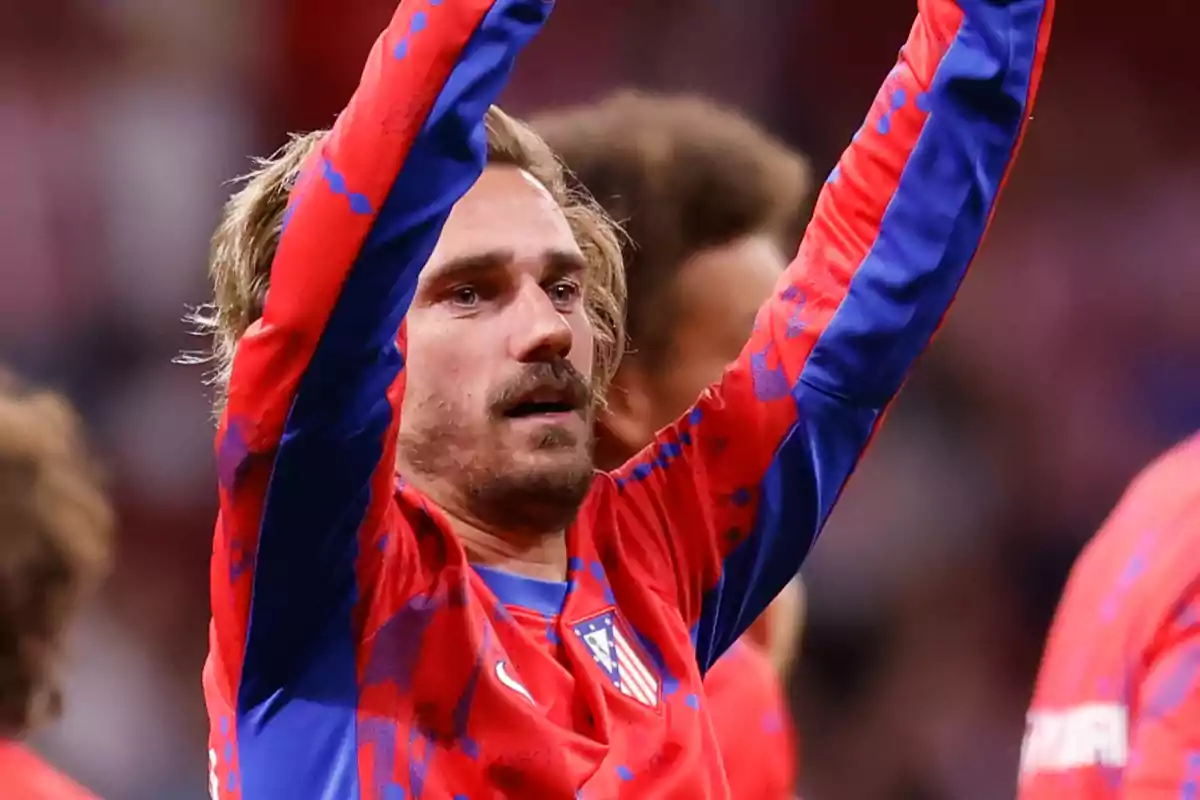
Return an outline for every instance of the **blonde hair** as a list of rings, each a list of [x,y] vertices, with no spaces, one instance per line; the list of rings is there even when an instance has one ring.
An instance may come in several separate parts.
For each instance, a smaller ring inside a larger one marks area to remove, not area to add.
[[[3,534],[0,538],[0,740],[21,735],[59,712],[61,697],[55,673],[66,627],[84,593],[96,583],[109,564],[114,516],[96,469],[85,448],[81,423],[65,399],[47,391],[29,391],[0,369],[0,514],[3,518]]]
[[[212,363],[217,413],[223,406],[235,349],[243,334],[261,315],[289,196],[306,162],[320,146],[326,130],[294,136],[270,158],[257,160],[255,169],[242,179],[245,185],[229,199],[213,238],[209,270],[214,292],[213,300],[188,317],[199,334],[212,336],[212,353],[184,358],[185,363]],[[596,397],[602,399],[624,353],[626,288],[620,229],[581,187],[568,186],[563,166],[542,139],[528,127],[493,105],[485,115],[489,165],[511,165],[528,172],[550,192],[562,210],[589,267],[585,305],[594,330],[595,354],[592,382]]]

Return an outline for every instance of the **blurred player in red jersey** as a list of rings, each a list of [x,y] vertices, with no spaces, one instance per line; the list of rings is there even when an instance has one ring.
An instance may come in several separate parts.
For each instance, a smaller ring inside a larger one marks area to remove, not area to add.
[[[577,179],[625,230],[629,350],[615,376],[597,429],[596,464],[604,470],[617,469],[653,441],[656,432],[676,419],[734,361],[750,336],[756,314],[788,263],[784,251],[801,231],[807,215],[811,183],[806,161],[742,116],[701,99],[624,93],[595,104],[545,114],[530,121]],[[767,800],[794,797],[796,749],[781,678],[794,656],[802,621],[802,597],[798,580],[776,598],[758,622],[705,674],[705,692],[733,798]]]
[[[96,581],[107,563],[113,519],[111,509],[84,447],[79,422],[65,401],[51,393],[27,390],[0,371],[0,796],[6,800],[87,800],[91,795],[58,773],[18,743],[20,737],[57,714],[61,700],[54,674],[67,625],[83,591]]]
[[[1028,717],[1021,758],[1020,796],[1021,800],[1187,800],[1200,797],[1200,464],[1199,433],[1160,458],[1135,479],[1119,504],[1075,564],[1053,624]]]
[[[217,435],[220,505],[211,571],[213,618],[205,676],[214,793],[221,798],[721,798],[729,795],[701,677],[793,579],[887,406],[945,315],[986,229],[1029,116],[1048,42],[1053,0],[927,0],[866,122],[821,193],[800,250],[776,284],[739,356],[687,412],[620,469],[598,474],[592,467],[593,422],[622,353],[625,286],[618,239],[607,215],[568,190],[554,156],[534,133],[492,107],[519,52],[551,14],[546,0],[413,0],[402,3],[369,58],[359,89],[329,133],[298,139],[235,196],[216,235],[212,267],[217,302],[205,321],[216,335],[222,412]]]

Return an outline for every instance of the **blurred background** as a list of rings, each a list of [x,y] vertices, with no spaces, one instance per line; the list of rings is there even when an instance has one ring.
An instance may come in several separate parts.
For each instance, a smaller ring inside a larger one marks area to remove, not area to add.
[[[986,800],[1012,797],[1023,717],[1046,626],[1071,560],[1138,466],[1200,424],[1200,238],[1188,227],[1200,220],[1200,95],[1176,54],[1191,52],[1200,8],[1186,0],[1165,0],[1130,11],[1112,0],[1060,4],[1055,43],[1033,129],[989,240],[941,338],[921,364],[805,569],[811,613],[792,693],[803,737],[802,788],[814,800]],[[173,355],[200,346],[179,322],[188,306],[206,300],[205,250],[230,179],[282,143],[286,132],[327,125],[350,93],[369,45],[394,8],[394,0],[212,0],[204,2],[9,0],[0,11],[0,360],[64,390],[81,406],[109,466],[122,517],[120,564],[75,633],[66,718],[35,742],[58,764],[113,800],[198,800],[205,797],[206,727],[199,680],[207,643],[207,570],[215,496],[208,401],[198,368],[171,365]],[[811,157],[822,175],[854,131],[908,31],[914,3],[888,0],[563,0],[552,23],[522,63],[505,102],[516,113],[585,100],[625,85],[703,92],[742,109]]]

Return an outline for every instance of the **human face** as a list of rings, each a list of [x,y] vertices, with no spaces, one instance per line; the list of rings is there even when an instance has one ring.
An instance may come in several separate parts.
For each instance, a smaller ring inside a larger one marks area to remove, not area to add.
[[[737,358],[750,336],[757,310],[770,296],[787,260],[770,237],[757,233],[697,253],[681,267],[667,304],[677,315],[667,354],[651,366],[639,363],[636,357],[625,359],[615,378],[601,426],[603,433],[597,452],[597,463],[605,469],[619,466],[649,443],[657,431],[670,424],[690,407],[705,388],[719,379],[725,367]]]
[[[449,513],[500,533],[541,534],[560,532],[574,517],[591,483],[592,399],[588,389],[593,357],[593,333],[583,305],[587,267],[567,221],[550,193],[528,174],[511,166],[488,167],[472,189],[455,205],[419,281],[417,292],[407,318],[407,379],[401,417],[399,466],[403,474]]]
[[[782,252],[771,237],[764,234],[754,234],[699,252],[684,265],[676,281],[672,306],[678,313],[670,352],[665,360],[665,368],[651,378],[651,429],[656,430],[670,423],[694,403],[704,389],[719,379],[725,367],[736,359],[750,337],[757,312],[770,296],[787,262]]]

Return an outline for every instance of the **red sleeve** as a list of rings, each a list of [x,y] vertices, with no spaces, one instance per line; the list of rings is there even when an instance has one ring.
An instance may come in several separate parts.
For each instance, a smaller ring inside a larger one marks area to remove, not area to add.
[[[1162,800],[1200,797],[1200,597],[1193,597],[1180,614],[1162,633],[1156,651],[1151,658],[1132,703],[1127,766],[1124,773],[1120,797],[1126,800]]]
[[[671,566],[658,572],[668,586],[676,587],[703,665],[710,664],[757,616],[796,573],[892,397],[941,322],[982,239],[1031,111],[1048,43],[1054,0],[923,0],[911,34],[859,132],[825,185],[800,250],[757,319],[755,332],[739,358],[687,414],[638,457],[612,475],[630,531],[656,533],[659,546],[646,552],[646,560]],[[629,550],[648,545],[628,541]]]
[[[1126,493],[1074,565],[1048,637],[1029,712],[1021,751],[1019,797],[1023,800],[1094,800],[1098,798],[1200,798],[1200,575],[1194,558],[1200,539],[1200,442],[1199,434],[1160,457],[1133,481]]]
[[[544,0],[435,0],[402,3],[372,50],[357,90],[299,179],[289,201],[262,319],[246,333],[235,355],[226,409],[216,438],[221,500],[211,572],[213,620],[207,679],[213,722],[212,745],[221,796],[291,796],[279,787],[283,776],[304,787],[298,756],[310,742],[325,742],[327,763],[351,763],[360,611],[378,584],[400,598],[414,589],[415,547],[394,510],[394,464],[403,375],[398,333],[423,267],[455,202],[472,186],[486,163],[485,113],[505,85],[517,53],[542,26],[552,6]],[[358,796],[348,768],[336,796]]]

